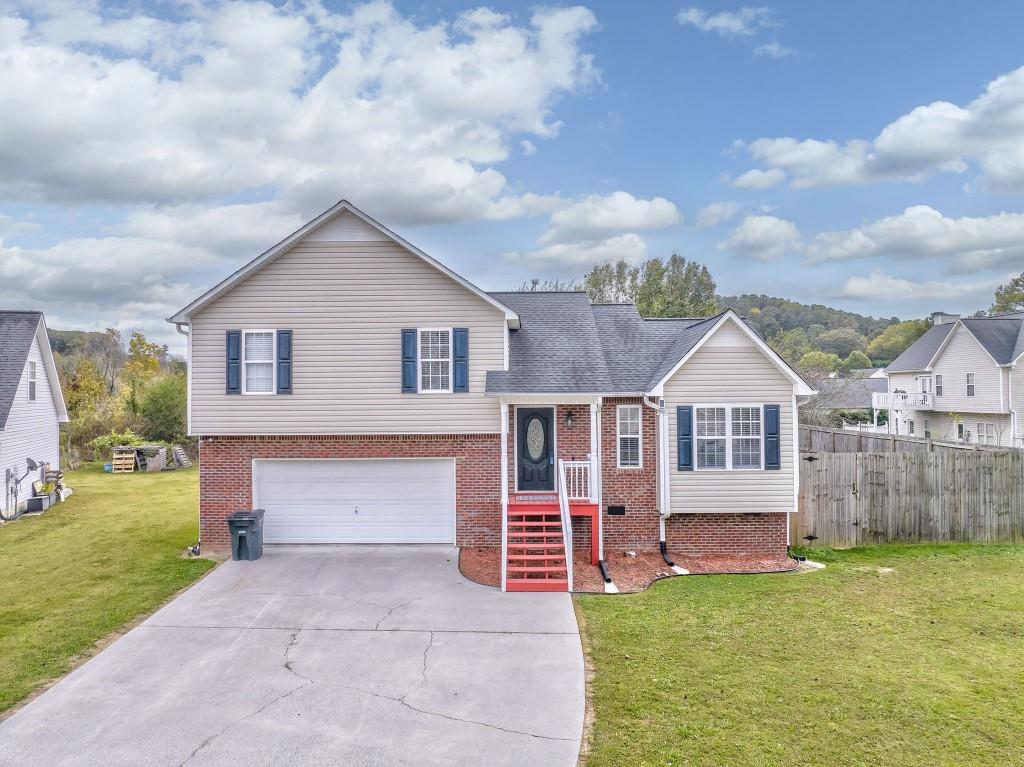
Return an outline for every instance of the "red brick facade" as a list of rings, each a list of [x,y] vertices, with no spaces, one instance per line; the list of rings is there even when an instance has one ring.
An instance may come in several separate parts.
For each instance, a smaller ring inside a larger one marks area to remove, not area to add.
[[[200,441],[200,499],[201,537],[204,551],[224,551],[230,547],[225,517],[231,512],[252,507],[252,458],[325,458],[452,457],[456,459],[456,544],[462,546],[500,546],[501,531],[500,460],[500,437],[496,434],[471,435],[283,436],[245,436],[203,437]]]
[[[323,458],[452,457],[456,459],[456,544],[462,546],[499,546],[501,537],[500,434],[475,434],[471,435],[245,436],[203,437],[200,442],[201,533],[204,551],[222,551],[230,547],[225,518],[231,512],[252,507],[252,458]],[[659,542],[656,412],[637,398],[605,398],[601,416],[601,443],[603,490],[602,514],[606,559],[624,550],[656,550]],[[666,537],[670,550],[685,554],[785,554],[787,514],[722,514],[674,514],[666,520]],[[590,452],[590,405],[560,405],[555,408],[557,458],[582,461]],[[642,467],[617,468],[617,405],[640,404],[642,416]],[[509,407],[508,492],[516,491],[515,407]],[[590,520],[574,519],[574,543],[577,548],[589,547]],[[625,515],[615,517],[606,513],[609,506],[625,506]]]

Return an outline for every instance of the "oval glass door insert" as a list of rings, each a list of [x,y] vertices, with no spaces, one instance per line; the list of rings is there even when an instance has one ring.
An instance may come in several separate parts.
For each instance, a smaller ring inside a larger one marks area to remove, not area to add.
[[[527,426],[526,441],[527,454],[530,460],[536,462],[541,460],[544,456],[545,438],[543,420],[539,417],[533,417]]]

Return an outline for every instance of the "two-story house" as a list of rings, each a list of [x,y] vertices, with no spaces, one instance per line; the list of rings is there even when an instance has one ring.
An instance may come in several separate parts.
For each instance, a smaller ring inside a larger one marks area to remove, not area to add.
[[[229,544],[226,516],[237,509],[264,508],[266,543],[432,543],[502,547],[502,586],[510,590],[565,590],[571,582],[570,546],[587,546],[596,564],[608,548],[786,555],[789,515],[797,500],[796,414],[798,399],[813,394],[807,384],[732,311],[701,319],[644,320],[631,305],[592,305],[584,292],[484,292],[343,200],[209,291],[169,319],[188,337],[189,431],[200,438],[201,532],[203,550],[224,550]]]
[[[1024,404],[1024,366],[1018,364],[1024,356],[1024,313],[982,318],[969,318],[938,312],[932,315],[933,326],[886,368],[888,392],[875,396],[875,408],[890,410],[890,431],[903,435],[995,446],[1024,447],[1020,414]]]

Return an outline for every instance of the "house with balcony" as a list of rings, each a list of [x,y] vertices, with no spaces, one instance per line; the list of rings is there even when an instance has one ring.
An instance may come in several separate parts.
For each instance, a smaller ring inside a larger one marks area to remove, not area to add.
[[[889,384],[886,392],[873,395],[873,407],[889,411],[890,433],[989,446],[1024,447],[1024,427],[1020,419],[1024,399],[1024,313],[978,318],[965,318],[937,311],[932,316],[933,326],[884,370]]]

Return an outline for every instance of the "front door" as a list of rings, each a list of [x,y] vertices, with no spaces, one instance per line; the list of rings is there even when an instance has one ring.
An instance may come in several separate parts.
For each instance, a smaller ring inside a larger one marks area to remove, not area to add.
[[[554,489],[554,455],[553,436],[554,408],[517,408],[517,465],[518,491],[550,491]]]

